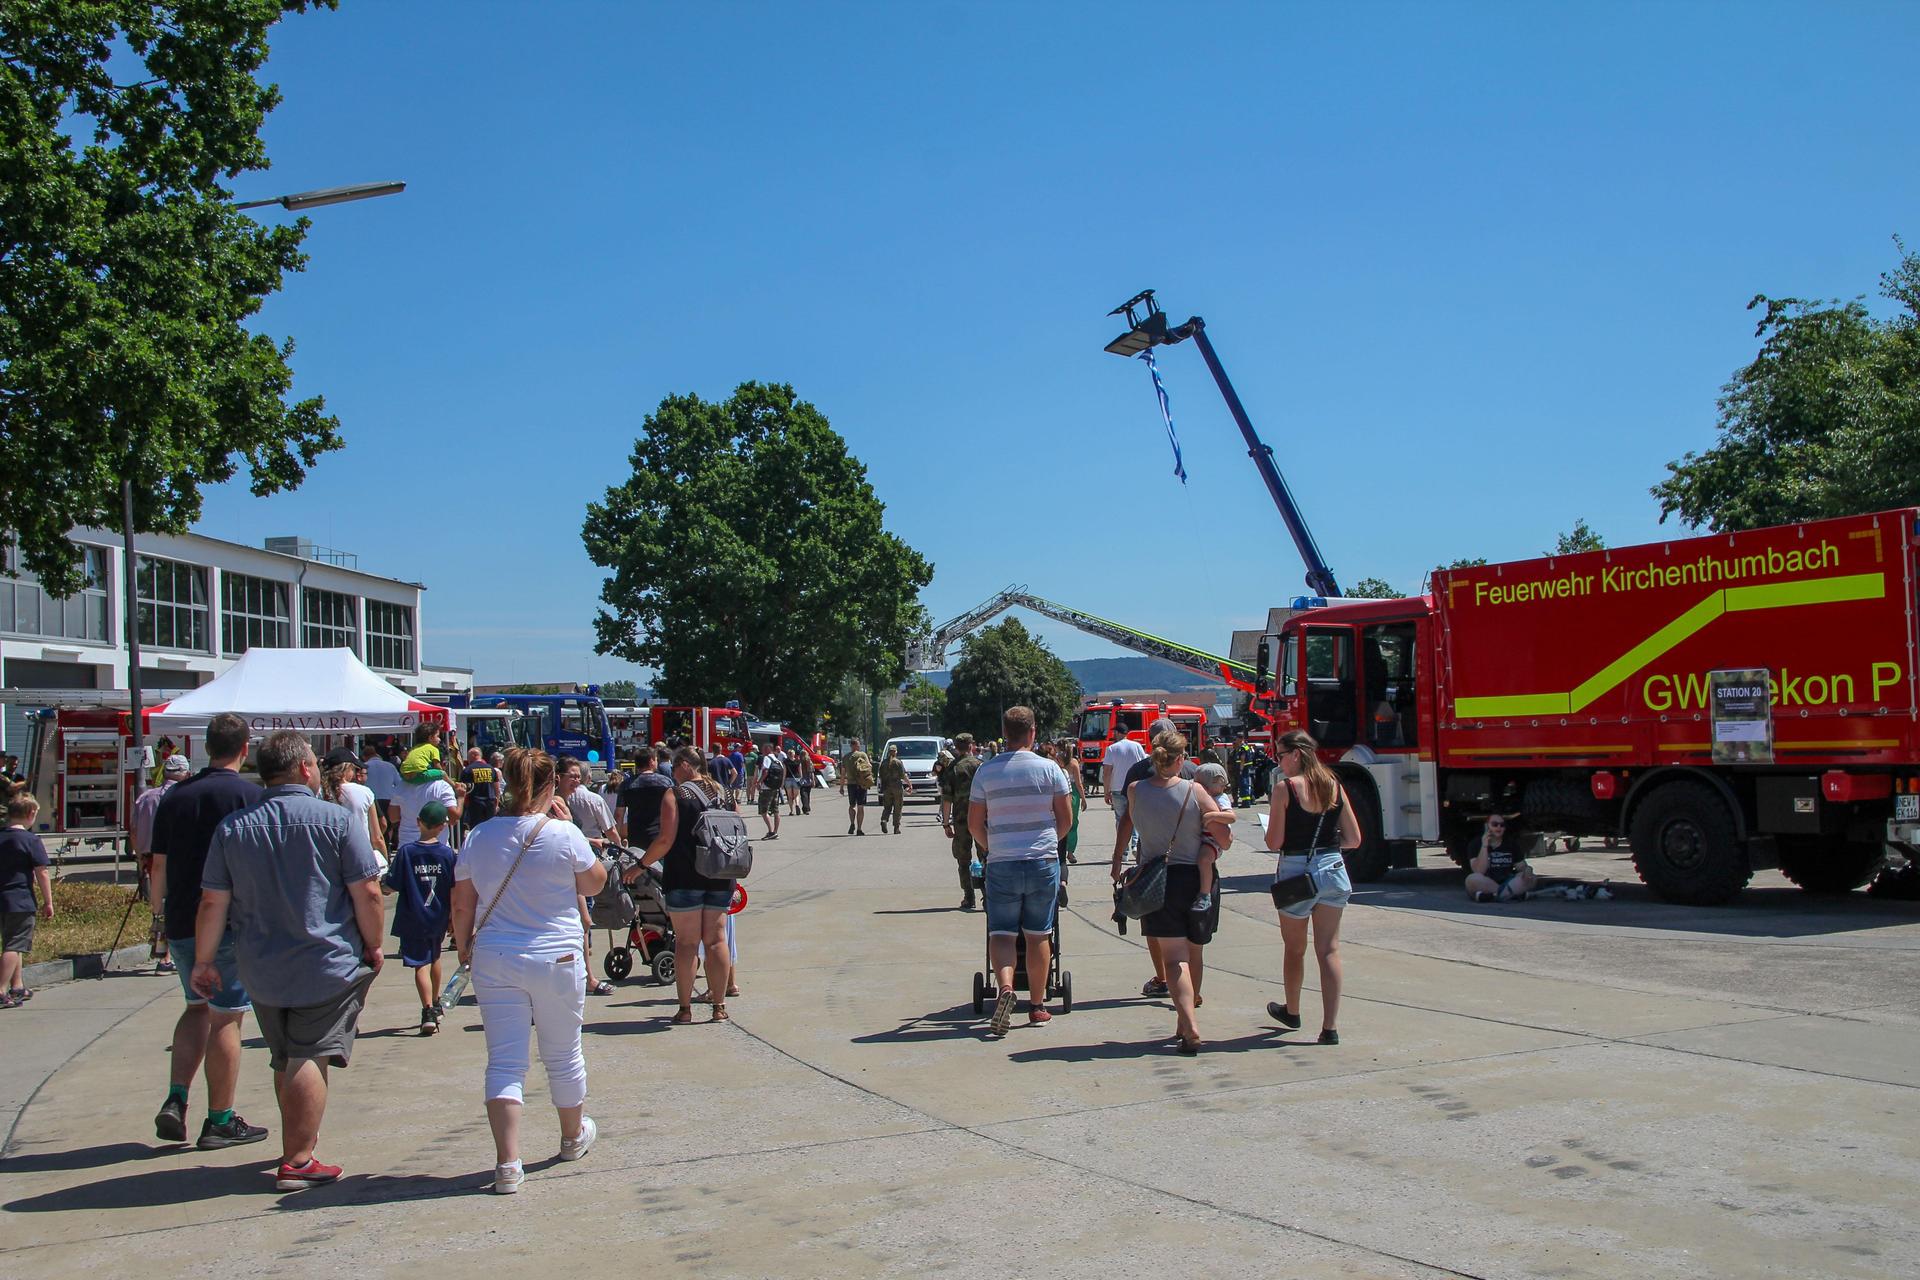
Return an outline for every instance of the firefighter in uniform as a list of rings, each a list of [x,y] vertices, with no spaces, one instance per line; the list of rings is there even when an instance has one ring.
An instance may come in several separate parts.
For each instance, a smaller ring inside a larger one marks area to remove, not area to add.
[[[880,827],[882,834],[887,833],[890,812],[892,817],[894,835],[900,834],[905,796],[913,790],[904,763],[899,756],[897,744],[888,744],[886,756],[879,767],[879,784],[881,796]]]
[[[1248,807],[1254,803],[1265,755],[1258,745],[1250,739],[1243,739],[1236,750],[1237,776],[1236,807]]]
[[[974,754],[972,735],[963,733],[954,739],[954,762],[942,772],[940,779],[940,807],[943,832],[949,837],[963,892],[962,910],[975,910],[975,892],[970,868],[974,848],[967,821],[972,781],[981,763]]]

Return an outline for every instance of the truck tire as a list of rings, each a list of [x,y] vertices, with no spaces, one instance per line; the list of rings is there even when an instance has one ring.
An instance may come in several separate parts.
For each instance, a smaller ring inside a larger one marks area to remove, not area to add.
[[[1805,892],[1817,894],[1847,893],[1868,883],[1880,870],[1885,860],[1884,846],[1868,842],[1848,842],[1838,837],[1776,836],[1782,874]]]
[[[1717,905],[1735,898],[1753,874],[1739,842],[1733,815],[1720,795],[1704,783],[1680,781],[1664,784],[1645,797],[1633,811],[1630,840],[1634,865],[1642,881],[1658,896],[1668,901],[1694,905]]]
[[[1534,779],[1526,784],[1522,799],[1522,813],[1529,824],[1536,829],[1565,830],[1568,823],[1590,826],[1598,823],[1598,805],[1591,793],[1589,785],[1573,779],[1550,777]]]
[[[1478,854],[1481,843],[1481,830],[1473,827],[1464,827],[1455,831],[1447,838],[1446,847],[1450,859],[1463,870],[1469,869],[1472,861]]]
[[[1341,772],[1338,776],[1353,807],[1362,835],[1361,845],[1343,852],[1349,877],[1355,884],[1383,879],[1391,867],[1391,852],[1382,838],[1382,823],[1377,792],[1371,779],[1364,774],[1356,772]]]

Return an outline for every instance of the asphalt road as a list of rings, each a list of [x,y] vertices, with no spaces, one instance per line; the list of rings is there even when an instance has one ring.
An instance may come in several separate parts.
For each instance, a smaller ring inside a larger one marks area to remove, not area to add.
[[[558,1142],[537,1067],[529,1091],[530,1175],[518,1198],[489,1197],[478,1013],[463,1005],[435,1040],[417,1039],[411,987],[397,965],[379,980],[352,1068],[338,1074],[320,1151],[348,1171],[340,1185],[284,1197],[272,1191],[268,1146],[211,1154],[156,1148],[150,1136],[178,994],[170,979],[131,976],[49,989],[26,1010],[0,1014],[0,1132],[13,1131],[0,1171],[0,1271],[9,1276],[362,1273],[542,1270],[556,1275],[841,1276],[849,1275],[1812,1276],[1919,1275],[1920,1128],[1911,1117],[1920,1084],[1920,905],[1805,897],[1768,873],[1734,906],[1700,910],[1649,902],[1621,855],[1594,850],[1543,862],[1546,873],[1614,881],[1615,901],[1469,905],[1442,854],[1359,892],[1344,924],[1348,993],[1338,1048],[1313,1045],[1318,999],[1307,996],[1308,1033],[1282,1035],[1261,1010],[1276,992],[1281,958],[1259,854],[1229,853],[1225,924],[1207,955],[1202,1057],[1172,1054],[1170,1005],[1138,996],[1149,969],[1136,934],[1115,936],[1100,865],[1076,867],[1063,937],[1078,1007],[1047,1026],[988,1041],[970,1007],[984,920],[957,912],[954,875],[930,807],[911,806],[906,835],[848,838],[831,804],[760,850],[741,927],[743,989],[731,1024],[668,1028],[672,997],[637,977],[588,1007],[588,1060],[601,1144],[579,1165],[530,1159]],[[263,1051],[247,1050],[239,1110],[277,1129]],[[1113,827],[1097,800],[1084,837],[1096,856]]]

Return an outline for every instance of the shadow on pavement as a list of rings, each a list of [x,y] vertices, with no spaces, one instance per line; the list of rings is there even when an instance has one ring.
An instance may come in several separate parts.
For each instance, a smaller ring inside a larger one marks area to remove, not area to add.
[[[971,1004],[963,1004],[908,1020],[893,1030],[852,1037],[851,1044],[921,1043],[947,1039],[977,1037],[980,1018],[974,1014]]]
[[[103,1210],[156,1207],[189,1203],[233,1196],[273,1193],[272,1175],[278,1162],[277,1156],[263,1162],[237,1166],[180,1165],[148,1172],[127,1174],[5,1203],[0,1209],[19,1213]]]
[[[120,1142],[69,1150],[16,1155],[0,1161],[0,1175],[78,1170],[179,1155],[188,1148],[183,1144],[157,1145],[140,1142]]]
[[[489,1170],[448,1176],[412,1175],[349,1175],[332,1184],[289,1193],[282,1193],[281,1208],[292,1212],[444,1198],[477,1194],[490,1194],[493,1173]],[[524,1167],[531,1174],[556,1162],[550,1160],[543,1162],[528,1162]]]
[[[875,916],[906,916],[926,914],[980,914],[976,912],[967,912],[955,905],[954,907],[933,907],[909,909],[877,910],[870,913]]]
[[[1022,1062],[1052,1061],[1063,1062],[1080,1062],[1129,1059],[1160,1056],[1178,1056],[1171,1032],[1165,1036],[1136,1042],[1107,1041],[1097,1044],[1056,1045],[1042,1048],[1018,1050],[1008,1055],[1009,1061]],[[1273,1047],[1302,1047],[1282,1039],[1285,1032],[1276,1029],[1227,1040],[1203,1040],[1200,1056],[1227,1053],[1238,1053]]]
[[[608,1036],[620,1036],[657,1033],[669,1029],[668,1015],[664,1013],[642,1019],[584,1023],[581,1029],[584,1034]]]

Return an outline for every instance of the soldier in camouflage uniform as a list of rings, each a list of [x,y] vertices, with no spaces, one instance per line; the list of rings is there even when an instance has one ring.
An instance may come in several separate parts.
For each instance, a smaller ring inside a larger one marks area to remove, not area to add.
[[[885,757],[879,767],[879,782],[881,797],[881,833],[887,833],[889,817],[891,813],[894,835],[901,832],[905,796],[913,790],[904,763],[900,758],[897,744],[889,744]]]
[[[969,734],[961,734],[954,739],[954,762],[941,773],[939,781],[941,818],[944,833],[950,838],[963,890],[962,910],[975,910],[975,893],[970,868],[974,847],[967,823],[972,781],[981,763],[973,751],[973,737]]]

